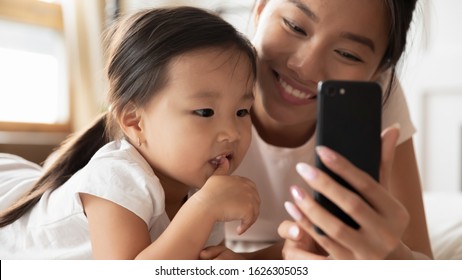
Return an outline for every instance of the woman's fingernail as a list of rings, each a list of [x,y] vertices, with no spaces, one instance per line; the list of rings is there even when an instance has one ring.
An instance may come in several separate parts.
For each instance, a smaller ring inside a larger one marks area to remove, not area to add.
[[[303,216],[302,214],[294,204],[288,201],[287,200],[284,204],[284,206],[289,215],[296,221],[300,221],[301,220]]]
[[[393,128],[398,130],[398,132],[401,128],[401,127],[400,123],[397,122],[392,125],[384,129],[381,133],[381,137],[383,137],[387,131],[391,130],[389,129],[393,129]]]
[[[299,163],[296,165],[296,169],[299,174],[306,179],[306,180],[311,181],[315,179],[317,175],[317,173],[316,169],[305,163]]]
[[[303,191],[297,186],[292,186],[291,189],[291,193],[293,197],[296,201],[302,201],[304,199],[305,195],[304,191]]]
[[[298,238],[299,234],[300,234],[300,230],[298,226],[297,225],[293,225],[289,228],[289,232],[288,233],[290,237],[294,239]]]
[[[316,151],[323,161],[328,162],[334,162],[336,159],[337,158],[335,153],[330,149],[324,146],[317,146],[316,149]]]

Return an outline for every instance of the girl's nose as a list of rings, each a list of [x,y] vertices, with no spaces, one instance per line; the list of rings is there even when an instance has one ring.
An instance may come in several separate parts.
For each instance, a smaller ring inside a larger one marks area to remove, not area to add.
[[[228,120],[218,127],[219,131],[217,141],[220,142],[232,142],[236,141],[240,139],[240,134],[238,126],[234,120]]]

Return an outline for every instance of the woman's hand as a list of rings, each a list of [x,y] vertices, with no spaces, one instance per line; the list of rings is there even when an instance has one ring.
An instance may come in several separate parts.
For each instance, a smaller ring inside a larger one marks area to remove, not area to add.
[[[320,248],[309,234],[300,228],[300,227],[296,222],[288,221],[283,221],[278,228],[279,235],[285,239],[284,245],[282,251],[282,257],[285,259],[295,260],[322,259],[326,259],[325,252]],[[286,202],[285,206],[288,212],[297,217],[296,220],[300,220],[302,213],[298,210],[294,210],[293,207],[297,207],[290,202]]]
[[[241,234],[247,230],[256,220],[259,214],[260,204],[260,199],[255,184],[250,180],[246,178],[238,176],[221,175],[226,173],[227,167],[221,165],[207,181],[203,187],[194,195],[191,198],[199,201],[199,205],[206,208],[208,214],[213,215],[213,220],[225,222],[229,221],[240,220],[241,222],[237,229],[237,233]]]
[[[360,196],[350,191],[319,170],[306,164],[297,164],[297,171],[313,189],[321,193],[332,201],[357,222],[361,227],[357,230],[348,226],[331,214],[310,197],[304,190],[296,186],[290,188],[297,207],[293,207],[291,213],[298,226],[311,236],[313,240],[327,252],[330,258],[337,259],[383,259],[388,257],[397,258],[410,258],[411,251],[401,242],[402,236],[409,222],[409,215],[404,206],[387,192],[387,187],[391,173],[395,147],[399,134],[399,130],[396,126],[385,130],[382,134],[382,155],[380,175],[380,184],[364,172],[355,167],[342,156],[325,147],[318,147],[317,151],[323,163],[331,170],[352,185],[362,195]],[[280,236],[291,239],[289,232],[280,227]],[[327,235],[320,235],[314,229],[313,225],[320,227]],[[295,250],[287,245],[285,254],[290,256]],[[361,196],[368,201],[362,200]]]

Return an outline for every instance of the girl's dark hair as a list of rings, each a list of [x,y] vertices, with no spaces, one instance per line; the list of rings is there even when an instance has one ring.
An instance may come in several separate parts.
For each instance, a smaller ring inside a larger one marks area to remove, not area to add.
[[[142,106],[148,102],[155,92],[162,88],[168,80],[167,69],[169,62],[177,56],[194,50],[206,48],[221,48],[225,51],[230,50],[235,50],[237,54],[242,55],[248,60],[251,73],[250,81],[254,81],[256,74],[256,57],[254,49],[249,41],[232,26],[217,15],[202,9],[191,7],[175,7],[144,10],[115,23],[106,35],[108,64],[107,73],[109,84],[108,96],[109,112],[102,115],[90,127],[79,134],[72,136],[65,141],[56,152],[57,157],[30,191],[12,206],[0,213],[0,228],[12,223],[28,211],[40,200],[43,193],[49,190],[53,191],[67,181],[70,177],[87,164],[96,151],[109,142],[123,136],[114,119],[129,105]]]
[[[385,96],[385,101],[387,100],[391,93],[394,83],[396,70],[395,69],[396,65],[404,52],[406,47],[407,35],[411,24],[414,11],[416,6],[417,0],[385,0],[385,3],[389,10],[390,21],[388,46],[387,47],[384,55],[379,65],[379,68],[384,69],[391,68],[391,72],[392,72]]]

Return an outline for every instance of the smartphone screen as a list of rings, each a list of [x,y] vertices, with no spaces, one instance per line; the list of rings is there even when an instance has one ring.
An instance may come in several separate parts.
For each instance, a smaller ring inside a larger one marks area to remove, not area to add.
[[[319,82],[318,88],[316,140],[316,144],[328,147],[346,157],[352,164],[366,172],[377,181],[379,180],[380,157],[381,151],[381,121],[382,93],[380,85],[374,82],[344,81],[331,81]],[[354,220],[328,199],[318,192],[314,192],[315,200],[348,225],[356,229],[360,227]],[[354,188],[341,178],[327,168],[316,154],[316,166],[334,179],[340,184],[352,191],[356,192]],[[324,234],[320,228],[315,228],[319,233]]]

